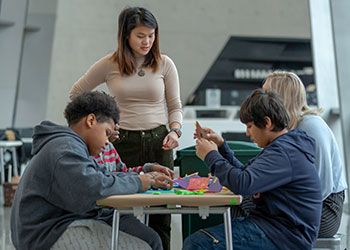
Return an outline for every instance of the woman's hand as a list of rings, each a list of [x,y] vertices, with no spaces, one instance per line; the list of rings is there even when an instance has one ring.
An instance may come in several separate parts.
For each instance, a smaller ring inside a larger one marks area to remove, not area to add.
[[[179,144],[178,139],[179,139],[177,134],[176,133],[172,131],[173,132],[169,132],[167,136],[165,137],[163,141],[163,145],[162,149],[165,150],[170,150],[175,148],[179,146]]]
[[[206,139],[197,139],[196,142],[196,147],[195,145],[196,151],[196,155],[202,160],[204,160],[207,154],[211,151],[216,150],[217,152],[218,148],[217,144],[212,141],[210,141]]]

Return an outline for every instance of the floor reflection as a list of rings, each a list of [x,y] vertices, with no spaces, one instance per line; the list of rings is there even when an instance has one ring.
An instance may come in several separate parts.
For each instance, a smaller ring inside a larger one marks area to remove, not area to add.
[[[345,212],[344,211],[342,218],[341,224],[339,229],[338,232],[339,233],[344,234],[346,237],[346,248],[349,249],[350,247],[350,236],[349,238],[350,232],[350,217],[349,213]]]
[[[1,204],[3,204],[3,193],[2,188],[0,189],[1,193],[1,197],[0,202],[1,200],[0,209],[0,221],[1,225],[0,240],[0,249],[3,250],[13,250],[15,249],[12,244],[10,238],[10,216],[11,210],[9,207],[5,207]]]

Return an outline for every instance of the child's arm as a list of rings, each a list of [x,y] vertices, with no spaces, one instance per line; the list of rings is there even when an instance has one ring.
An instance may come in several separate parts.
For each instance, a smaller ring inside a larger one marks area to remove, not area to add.
[[[120,155],[115,150],[116,156],[116,161],[115,159],[116,167],[115,172],[130,172],[141,173],[139,172],[143,171],[143,166],[129,167],[126,166],[126,165],[121,159]]]
[[[229,145],[228,145],[225,140],[225,143],[221,146],[218,149],[219,153],[233,166],[237,168],[243,169],[244,168],[244,164],[243,164],[236,158],[234,154],[234,150],[230,149]]]
[[[164,174],[169,177],[174,178],[174,172],[170,169],[157,163],[146,163],[142,166],[131,167],[127,167],[125,163],[123,162],[122,161],[120,156],[119,155],[115,149],[116,161],[115,159],[116,166],[116,170],[114,171],[121,172],[133,172],[138,173],[142,172],[146,173],[151,172],[159,172]]]
[[[122,162],[120,157],[117,153],[116,166],[117,164],[117,169],[121,169],[118,171],[123,172],[134,172],[138,173],[142,172],[146,173],[153,172],[157,172],[162,173],[169,177],[173,179],[174,177],[174,171],[173,171],[170,169],[157,163],[146,163],[142,166],[132,167],[127,167],[125,163]]]
[[[103,168],[110,172],[122,172],[126,173],[127,172],[131,172],[140,173],[142,170],[143,166],[128,168],[124,162],[122,161],[120,156],[115,148],[112,143],[110,143],[105,146],[104,150],[101,154],[94,157],[95,160],[101,168]]]
[[[115,148],[112,143],[109,143],[109,144],[105,146],[104,150],[101,154],[101,155],[95,157],[96,162],[98,163],[100,167],[106,168],[108,171],[113,172],[122,172],[126,173],[130,172],[139,173],[143,171],[144,173],[156,171],[157,172],[163,173],[167,176],[173,178],[174,174],[174,172],[168,168],[162,166],[157,163],[147,163],[142,166],[128,167],[122,160],[120,156]]]
[[[283,148],[275,145],[269,147],[267,151],[266,147],[257,157],[250,161],[245,168],[241,169],[236,166],[231,165],[228,161],[215,151],[209,153],[205,159],[207,165],[212,173],[219,178],[221,184],[227,187],[236,194],[247,195],[253,195],[259,192],[264,192],[281,186],[290,182],[293,177],[293,169],[288,155]]]

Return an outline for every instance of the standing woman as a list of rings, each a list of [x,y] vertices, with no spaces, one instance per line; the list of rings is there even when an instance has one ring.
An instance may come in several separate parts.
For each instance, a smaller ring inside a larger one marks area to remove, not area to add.
[[[111,94],[116,97],[116,101],[120,109],[120,140],[114,144],[124,162],[129,166],[139,166],[149,162],[155,162],[173,169],[173,149],[179,145],[178,140],[181,135],[182,111],[180,96],[178,73],[175,65],[169,57],[160,53],[158,26],[156,19],[150,11],[141,7],[129,7],[120,12],[118,23],[118,46],[116,51],[103,57],[92,66],[72,87],[69,94],[71,99],[85,91],[91,91],[102,83],[106,83]],[[151,215],[149,225],[159,234],[162,239],[164,249],[170,249],[170,215],[157,215],[157,219]]]
[[[299,128],[303,130],[316,141],[316,148],[315,163],[321,184],[323,203],[321,221],[318,237],[331,237],[336,234],[339,228],[341,220],[344,198],[344,191],[347,187],[345,176],[343,171],[343,167],[337,143],[331,130],[323,119],[319,115],[321,110],[317,109],[311,109],[307,104],[305,86],[297,75],[291,72],[277,71],[268,75],[263,85],[263,89],[276,91],[281,97],[291,119],[289,129]]]

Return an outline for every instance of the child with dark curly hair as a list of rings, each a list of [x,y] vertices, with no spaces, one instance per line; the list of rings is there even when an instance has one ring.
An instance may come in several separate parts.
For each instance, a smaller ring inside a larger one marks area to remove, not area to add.
[[[17,249],[110,249],[113,209],[96,206],[96,201],[111,195],[129,194],[146,191],[150,186],[166,187],[171,180],[166,174],[149,174],[139,175],[132,173],[128,173],[104,171],[91,157],[99,154],[108,143],[110,138],[117,138],[117,132],[116,125],[119,120],[119,112],[115,100],[107,94],[98,92],[90,92],[79,95],[68,104],[65,110],[65,117],[68,123],[68,127],[55,124],[49,121],[44,121],[34,129],[33,142],[33,157],[21,178],[13,203],[11,218],[11,234],[13,243]],[[162,243],[158,234],[152,229],[143,224],[134,217],[128,217],[120,221],[121,225],[126,224],[133,224],[134,230],[120,234],[120,248],[125,249],[162,249]]]

